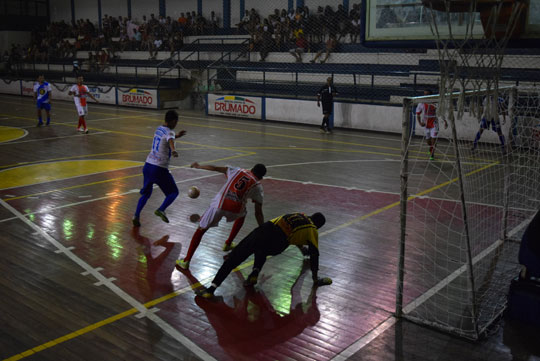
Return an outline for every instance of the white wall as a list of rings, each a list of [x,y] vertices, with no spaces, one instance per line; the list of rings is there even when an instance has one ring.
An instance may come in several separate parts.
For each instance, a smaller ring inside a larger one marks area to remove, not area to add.
[[[63,20],[67,23],[71,24],[71,0],[50,0],[50,17],[52,22],[57,22]]]
[[[83,20],[89,19],[92,23],[97,24],[98,22],[98,13],[97,0],[75,0],[75,20],[81,19],[85,19]]]
[[[176,1],[166,0],[166,15],[174,19],[179,19],[181,12],[187,13],[187,12],[191,13],[193,11],[197,12],[197,0],[188,0]]]
[[[31,37],[31,32],[25,31],[0,31],[0,50],[2,53],[6,50],[10,50],[12,43],[16,44],[27,45],[30,43]]]
[[[274,9],[280,9],[278,10],[284,9],[288,10],[288,0],[274,0],[270,1],[250,0],[245,0],[245,9],[250,11],[252,7],[257,11],[262,18],[267,18],[269,15],[274,13]]]
[[[150,14],[154,14],[157,19],[159,16],[159,0],[131,0],[132,18],[141,21],[143,15],[146,15],[149,20]],[[166,4],[170,7],[172,5]]]
[[[211,11],[214,11],[217,16],[219,19],[220,26],[222,26],[223,22],[223,1],[221,0],[202,0],[202,15],[207,19],[211,18],[210,17]],[[231,7],[233,7],[233,4],[231,4]]]
[[[239,1],[231,1],[231,15],[230,13],[231,21],[231,28],[236,27],[236,26],[240,21],[244,14],[240,15],[240,5]],[[221,6],[221,12],[223,12],[223,6]],[[221,22],[221,23],[223,27],[223,22]]]
[[[121,15],[121,16],[125,17],[128,15],[127,4],[127,0],[108,1],[104,0],[106,1],[101,1],[102,9],[102,16],[103,18],[105,14],[112,16],[116,18]]]

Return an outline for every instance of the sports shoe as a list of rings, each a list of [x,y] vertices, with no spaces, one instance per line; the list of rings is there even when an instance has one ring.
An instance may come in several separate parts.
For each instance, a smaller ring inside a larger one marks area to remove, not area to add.
[[[139,218],[140,217],[133,217],[132,222],[134,227],[140,227],[141,225]]]
[[[231,244],[224,243],[222,250],[225,252],[226,252],[230,251],[236,247],[236,243],[235,242],[231,242]]]
[[[200,296],[206,299],[210,299],[214,297],[215,288],[211,286],[212,287],[205,288],[200,294]]]
[[[429,159],[431,160],[435,160],[434,156],[430,156]]]
[[[188,270],[189,268],[190,261],[186,261],[183,259],[177,259],[176,261],[176,265],[177,265],[181,268],[185,270]]]
[[[37,123],[37,127],[39,127],[43,125],[43,123],[44,122],[40,121]]]
[[[157,209],[154,213],[154,214],[162,219],[165,223],[169,223],[169,221],[164,211]]]
[[[89,132],[88,128],[87,130],[86,128],[83,132],[84,134],[88,134]]]
[[[250,275],[248,277],[244,282],[243,284],[245,287],[249,287],[253,286],[257,283],[258,279],[258,271],[252,271]]]
[[[79,132],[83,132],[84,130],[81,128],[77,128],[78,133]]]

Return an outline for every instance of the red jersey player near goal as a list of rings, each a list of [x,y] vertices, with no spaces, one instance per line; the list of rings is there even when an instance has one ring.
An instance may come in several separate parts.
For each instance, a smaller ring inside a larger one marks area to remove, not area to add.
[[[246,212],[246,203],[249,198],[254,202],[255,212],[255,217],[259,226],[264,223],[264,219],[262,210],[263,198],[263,189],[260,181],[266,173],[266,167],[262,164],[257,164],[250,170],[234,167],[222,167],[210,165],[200,165],[196,162],[191,165],[192,168],[203,169],[222,173],[226,175],[227,181],[213,199],[211,205],[205,212],[200,219],[199,226],[193,236],[185,259],[177,259],[176,264],[183,269],[188,269],[192,258],[201,241],[204,234],[210,227],[217,227],[221,219],[225,217],[228,223],[234,221],[233,227],[230,234],[223,247],[223,251],[228,251],[234,248],[233,240],[236,236],[244,223]]]
[[[423,103],[419,103],[416,109],[416,116],[419,123],[422,127],[425,127],[425,135],[426,141],[429,146],[430,150],[430,160],[434,160],[434,156],[436,141],[438,136],[439,128],[438,119],[436,115],[437,107],[433,104]],[[432,95],[432,90],[424,90],[424,96]],[[445,126],[445,130],[448,126],[447,121],[443,119]]]

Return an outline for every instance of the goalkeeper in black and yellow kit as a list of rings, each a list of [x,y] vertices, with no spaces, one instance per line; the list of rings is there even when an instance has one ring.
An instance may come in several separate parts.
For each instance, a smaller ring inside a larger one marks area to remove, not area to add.
[[[318,248],[318,229],[325,224],[325,217],[320,213],[315,213],[310,216],[300,213],[293,213],[283,215],[266,222],[254,230],[247,236],[233,249],[228,258],[221,267],[212,282],[211,286],[207,288],[201,293],[202,297],[209,298],[213,297],[214,292],[234,268],[238,266],[252,254],[254,254],[254,263],[253,270],[244,283],[245,286],[252,286],[257,283],[258,275],[266,260],[267,256],[272,256],[282,253],[290,244],[299,247],[304,255],[309,255],[314,286],[328,285],[332,283],[331,278],[318,278],[319,253]]]

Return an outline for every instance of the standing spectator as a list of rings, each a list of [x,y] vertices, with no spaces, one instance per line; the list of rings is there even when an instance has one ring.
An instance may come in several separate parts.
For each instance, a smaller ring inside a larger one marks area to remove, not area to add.
[[[301,63],[302,61],[302,54],[304,54],[307,50],[309,45],[308,44],[307,40],[305,39],[303,31],[300,29],[297,33],[297,38],[295,42],[294,47],[289,50],[290,53],[295,57],[296,61],[297,62]]]
[[[217,33],[217,29],[219,28],[219,19],[216,15],[214,11],[211,11],[211,13],[209,21],[209,29],[211,34],[214,35]]]
[[[333,85],[333,81],[332,77],[328,77],[325,85],[321,87],[321,88],[317,94],[317,105],[319,108],[322,101],[322,108],[323,118],[322,123],[320,128],[322,133],[331,133],[331,130],[329,122],[329,118],[332,113],[333,109],[333,97],[338,94],[337,89]]]
[[[352,17],[351,23],[350,25],[351,43],[356,43],[357,39],[359,40],[360,30],[361,25],[360,18],[359,14],[355,12],[351,17]]]
[[[264,62],[267,56],[271,50],[273,50],[274,45],[274,41],[269,26],[265,25],[261,30],[262,30],[260,45],[260,62]],[[267,22],[266,18],[264,22]]]
[[[329,57],[330,53],[335,51],[338,45],[338,42],[336,38],[335,34],[330,34],[329,39],[326,41],[324,49],[319,50],[315,56],[311,61],[311,63],[315,63],[317,59],[321,56],[324,51],[325,54],[325,58],[320,61],[321,63],[325,63]]]

